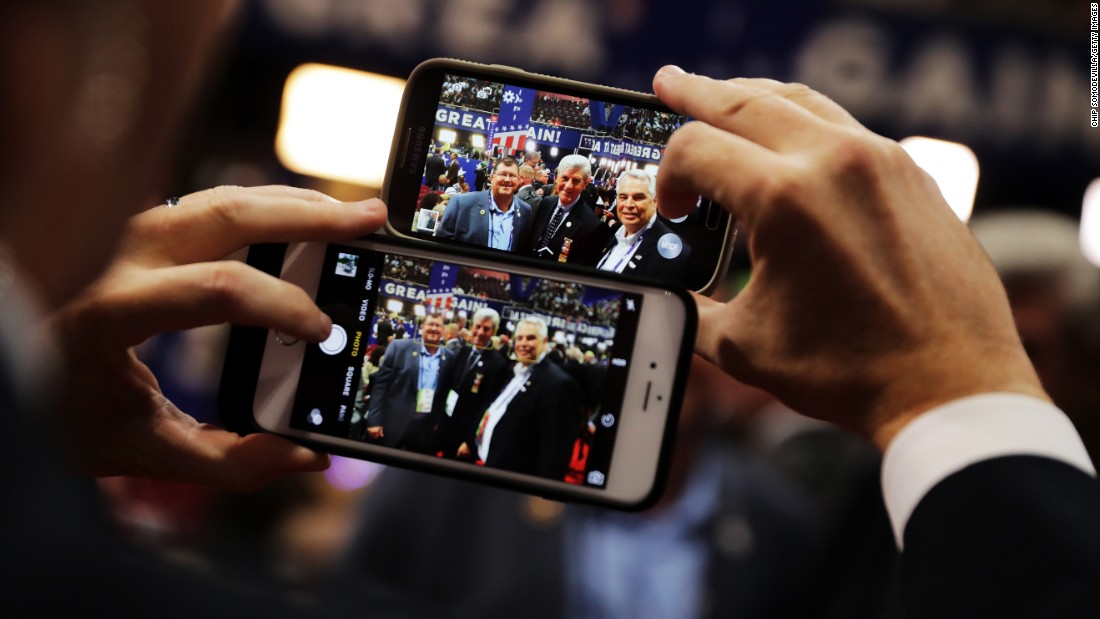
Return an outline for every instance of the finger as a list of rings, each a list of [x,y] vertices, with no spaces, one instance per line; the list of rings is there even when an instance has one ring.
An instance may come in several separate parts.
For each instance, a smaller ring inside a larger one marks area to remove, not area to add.
[[[788,151],[819,143],[827,137],[829,123],[805,108],[792,102],[772,88],[767,89],[745,83],[718,81],[707,77],[685,73],[676,67],[664,67],[654,77],[654,91],[663,102],[674,110],[718,128],[737,134],[772,150]]]
[[[253,188],[222,187],[186,196],[179,207],[152,209],[132,218],[124,250],[126,256],[152,266],[217,260],[247,245],[264,242],[325,241],[347,239],[372,233],[382,226],[386,218],[386,206],[378,199],[349,203],[333,203],[317,192],[281,187]]]
[[[316,190],[284,185],[263,185],[265,186],[239,187],[234,187],[247,193],[277,197],[283,196],[295,197],[309,201],[317,202],[340,203],[340,201],[322,192]],[[181,205],[190,202],[192,195],[196,197],[218,191],[218,188],[210,188],[181,198]]]
[[[285,197],[294,197],[309,201],[336,203],[340,201],[319,191],[304,188],[282,185],[270,185],[246,187],[231,185],[226,185],[199,191],[177,198],[179,207],[192,206],[205,203],[214,195],[223,191],[231,191],[260,196]]]
[[[238,262],[224,261],[150,270],[136,269],[121,274],[105,283],[102,292],[93,296],[89,314],[98,326],[99,332],[117,345],[135,346],[154,334],[228,322],[236,324],[266,327],[307,341],[321,341],[331,333],[332,322],[302,289]]]
[[[862,128],[861,124],[844,108],[824,95],[802,84],[796,83],[787,83],[765,78],[733,78],[731,82],[768,91],[773,92],[802,107],[827,121],[843,125]]]
[[[279,436],[263,433],[241,436],[209,424],[199,424],[181,412],[175,411],[173,415],[158,426],[154,443],[160,447],[149,456],[156,459],[151,465],[159,477],[192,483],[243,491],[256,490],[284,477],[297,473],[322,471],[328,468],[331,460],[327,454],[317,452]]]
[[[661,170],[657,177],[657,204],[661,215],[667,218],[681,217],[692,212],[700,194],[718,202],[751,227],[752,209],[760,200],[759,194],[780,181],[785,174],[787,163],[776,153],[735,135],[696,121],[684,125],[672,135],[662,161]]]
[[[753,357],[747,352],[751,347],[751,342],[747,336],[753,328],[740,296],[728,302],[720,302],[692,292],[697,307],[699,324],[694,351],[735,378],[749,384],[755,384],[757,379],[751,362]]]

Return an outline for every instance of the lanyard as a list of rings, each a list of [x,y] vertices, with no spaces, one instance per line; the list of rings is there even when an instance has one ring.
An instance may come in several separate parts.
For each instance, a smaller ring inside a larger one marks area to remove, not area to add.
[[[617,273],[619,272],[624,262],[632,256],[637,247],[640,243],[644,235],[650,229],[647,227],[639,232],[624,254],[622,254],[611,270]],[[611,251],[604,257],[604,263],[614,250]]]

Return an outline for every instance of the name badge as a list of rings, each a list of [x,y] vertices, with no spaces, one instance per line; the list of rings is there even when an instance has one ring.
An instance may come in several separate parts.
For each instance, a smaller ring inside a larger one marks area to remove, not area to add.
[[[434,389],[421,388],[417,390],[416,411],[417,414],[426,414],[431,412],[431,410],[434,398]]]

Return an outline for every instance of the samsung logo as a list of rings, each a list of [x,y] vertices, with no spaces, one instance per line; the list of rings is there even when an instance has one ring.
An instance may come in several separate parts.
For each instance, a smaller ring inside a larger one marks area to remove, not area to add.
[[[423,126],[415,127],[415,135],[410,138],[406,153],[407,173],[410,175],[417,175],[420,171],[417,162],[422,161],[425,144],[425,136],[427,132],[427,127]]]

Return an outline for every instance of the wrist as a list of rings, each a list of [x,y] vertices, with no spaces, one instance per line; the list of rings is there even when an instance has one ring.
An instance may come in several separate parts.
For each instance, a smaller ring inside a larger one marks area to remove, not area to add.
[[[886,373],[893,377],[882,382],[885,386],[871,408],[865,432],[880,450],[884,451],[899,432],[924,413],[941,405],[970,396],[989,393],[1012,393],[1030,396],[1049,402],[1050,398],[1043,389],[1039,379],[1026,355],[1018,342],[999,346],[986,347],[984,351],[967,354],[956,345],[942,351],[927,351],[916,358],[894,364]]]

